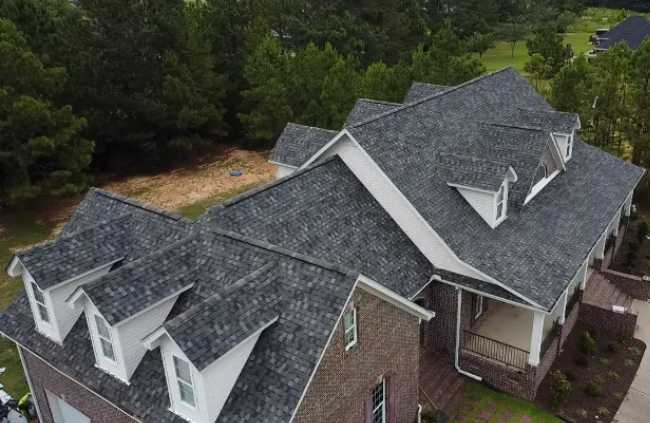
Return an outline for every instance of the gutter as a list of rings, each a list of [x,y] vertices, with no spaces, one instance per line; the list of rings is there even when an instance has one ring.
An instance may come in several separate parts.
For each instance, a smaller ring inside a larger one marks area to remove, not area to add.
[[[462,289],[456,287],[457,295],[457,314],[456,337],[455,356],[455,360],[454,364],[456,369],[459,373],[463,375],[471,378],[477,381],[482,381],[482,377],[466,371],[460,368],[459,360],[460,340],[461,309],[462,299]]]

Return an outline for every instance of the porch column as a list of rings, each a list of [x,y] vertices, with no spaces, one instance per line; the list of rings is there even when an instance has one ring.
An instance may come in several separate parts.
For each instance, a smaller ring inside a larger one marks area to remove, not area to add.
[[[630,195],[626,201],[623,208],[625,217],[629,217],[631,215],[631,211],[632,201],[633,194],[630,194]]]
[[[595,248],[595,258],[598,259],[602,260],[604,257],[605,247],[608,234],[607,230],[601,237],[597,243],[596,247]]]
[[[583,277],[579,287],[580,290],[583,291],[586,289],[586,283],[588,278],[588,274],[589,258],[590,254],[585,261],[582,268],[583,273]]]
[[[622,214],[620,208],[616,215],[614,222],[614,226],[613,235],[616,237],[618,237],[619,233],[619,226],[620,228]]]
[[[566,320],[566,310],[568,299],[568,287],[564,292],[560,301],[559,308],[560,306],[562,311],[559,317],[558,323],[561,325],[564,325]]]
[[[543,333],[545,314],[544,312],[535,310],[534,312],[532,329],[531,336],[529,358],[528,363],[532,366],[536,366],[540,363],[540,358],[541,346],[543,338]]]

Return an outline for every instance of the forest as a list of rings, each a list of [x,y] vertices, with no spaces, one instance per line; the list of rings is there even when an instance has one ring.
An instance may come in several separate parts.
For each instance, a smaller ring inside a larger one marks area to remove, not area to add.
[[[620,47],[592,62],[576,57],[559,37],[589,3],[581,0],[363,0],[359,1],[257,0],[76,0],[4,0],[0,5],[0,137],[0,204],[15,205],[33,200],[82,193],[100,171],[114,170],[124,173],[171,167],[225,143],[268,149],[288,121],[338,130],[358,97],[400,102],[413,80],[451,86],[485,73],[480,57],[499,40],[513,44],[526,42],[531,58],[525,69],[535,82],[550,81],[549,88],[539,88],[557,109],[581,113],[584,139],[643,165],[650,161],[650,43],[635,52]],[[618,1],[620,7],[635,7],[634,1]]]

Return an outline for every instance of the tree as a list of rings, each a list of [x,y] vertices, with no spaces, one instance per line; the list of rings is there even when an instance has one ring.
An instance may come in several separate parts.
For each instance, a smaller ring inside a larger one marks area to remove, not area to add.
[[[526,42],[529,55],[539,54],[543,57],[545,62],[548,67],[547,73],[542,77],[551,78],[559,71],[566,61],[567,52],[564,45],[562,36],[556,33],[554,28],[545,26],[539,28],[534,31],[532,37]]]
[[[535,82],[535,86],[539,91],[539,84],[540,80],[544,79],[546,75],[550,72],[550,66],[546,63],[546,59],[542,55],[538,53],[533,53],[531,57],[530,61],[525,64],[524,70],[532,76]]]
[[[511,56],[513,59],[517,43],[523,39],[528,32],[528,28],[525,24],[514,21],[506,22],[501,25],[498,31],[498,37],[503,40],[509,43],[511,48]]]
[[[349,112],[352,108],[357,98],[357,92],[359,77],[357,70],[356,60],[349,55],[347,58],[339,57],[334,65],[329,69],[328,74],[323,83],[321,95],[324,111],[323,118],[319,121],[322,127],[334,129],[340,129],[343,125]]]
[[[12,22],[6,19],[0,19],[0,71],[0,197],[3,201],[14,203],[40,196],[54,196],[81,192],[88,184],[87,169],[92,157],[93,143],[83,138],[80,133],[86,123],[85,119],[75,116],[69,106],[57,107],[50,100],[62,90],[66,74],[62,68],[47,68],[29,48],[27,42]]]
[[[372,99],[396,102],[401,102],[407,90],[408,90],[411,80],[408,75],[408,64],[402,63],[392,67],[382,62],[376,62],[367,67],[361,78],[359,85],[359,96]]]
[[[483,55],[488,49],[494,48],[495,44],[495,34],[491,33],[482,34],[480,33],[475,33],[468,39],[468,50],[478,54],[481,59]]]
[[[634,53],[632,59],[631,74],[632,96],[633,125],[631,129],[631,140],[633,144],[633,155],[632,159],[635,164],[646,167],[650,166],[650,38],[646,38],[644,42],[640,45]]]
[[[594,72],[593,68],[584,56],[580,56],[575,60],[565,65],[550,83],[550,103],[558,110],[568,112],[579,113],[585,130],[587,125],[591,118],[592,108],[594,101],[593,80],[594,76]]]
[[[279,41],[271,36],[267,36],[257,47],[251,56],[247,60],[243,70],[250,88],[244,91],[243,95],[249,112],[238,114],[247,135],[252,139],[258,141],[268,141],[275,138],[292,116],[292,112],[288,99],[288,85],[287,78],[289,67],[289,58],[283,51]]]
[[[454,32],[448,20],[442,28],[432,35],[430,45],[420,45],[412,54],[411,77],[414,81],[448,85],[455,85],[480,75],[484,70],[480,61],[469,53],[467,46]]]
[[[77,53],[67,66],[71,76],[66,93],[71,98],[76,109],[81,111],[89,118],[89,131],[97,141],[99,158],[104,160],[117,156],[124,159],[139,153],[140,165],[144,162],[154,165],[177,159],[196,149],[219,141],[226,129],[223,123],[223,83],[216,71],[208,42],[191,19],[184,1],[180,0],[161,2],[150,0],[127,2],[116,0],[78,0],[85,18],[71,30],[77,42]]]

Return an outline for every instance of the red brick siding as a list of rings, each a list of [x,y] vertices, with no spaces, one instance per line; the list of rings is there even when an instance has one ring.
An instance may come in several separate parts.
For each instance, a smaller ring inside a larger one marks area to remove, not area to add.
[[[604,309],[590,304],[583,303],[580,307],[580,314],[579,319],[584,326],[595,333],[606,332],[615,335],[613,336],[633,337],[637,321],[637,315],[630,312],[622,314],[614,313],[613,311]]]
[[[74,381],[55,370],[43,361],[26,350],[21,349],[24,357],[25,369],[28,373],[34,390],[33,394],[38,404],[41,423],[54,423],[46,393],[46,390],[61,398],[90,418],[93,423],[133,423],[138,421],[131,418],[110,403],[104,400]]]
[[[393,383],[397,416],[396,423],[412,423],[416,420],[418,403],[419,343],[419,330],[418,319],[388,303],[361,290],[357,290],[352,297],[357,310],[358,326],[358,345],[349,351],[345,352],[342,323],[337,327],[318,369],[298,410],[294,422],[299,423],[341,422],[360,423],[365,422],[366,406],[372,390],[384,374],[389,376],[389,383]]]

